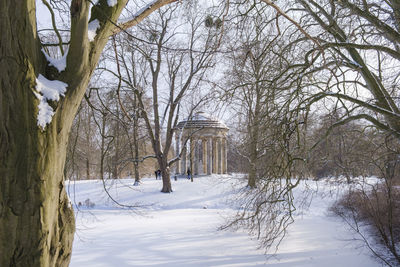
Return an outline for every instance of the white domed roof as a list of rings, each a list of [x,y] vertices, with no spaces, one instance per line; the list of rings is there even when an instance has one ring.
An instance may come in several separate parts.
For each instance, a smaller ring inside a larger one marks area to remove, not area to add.
[[[228,128],[223,122],[207,113],[201,111],[196,113],[192,116],[178,123],[177,128],[181,129],[184,128],[213,128],[228,129]]]

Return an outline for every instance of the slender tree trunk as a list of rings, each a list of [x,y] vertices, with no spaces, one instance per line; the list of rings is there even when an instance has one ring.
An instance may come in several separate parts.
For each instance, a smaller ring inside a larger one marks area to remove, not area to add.
[[[86,179],[89,180],[90,178],[90,163],[88,157],[86,159]]]
[[[104,180],[104,160],[106,155],[105,146],[105,133],[106,121],[106,117],[107,115],[103,113],[102,116],[102,122],[101,137],[101,141],[100,166],[100,179],[103,180]]]
[[[256,186],[257,172],[257,150],[256,152],[257,147],[255,143],[257,141],[252,138],[250,145],[250,169],[248,175],[248,187],[253,188],[257,187]]]
[[[137,98],[136,94],[134,94],[133,103],[134,115],[132,120],[133,124],[133,140],[129,142],[131,153],[131,157],[134,159],[133,164],[134,177],[135,179],[134,185],[139,185],[140,183],[139,161],[139,135],[138,131],[139,123],[140,112],[139,111]],[[127,131],[127,136],[129,136],[129,131],[128,131],[125,126],[126,133]]]
[[[138,135],[138,131],[137,126],[138,128],[138,122],[136,118],[135,118],[133,131],[134,131],[133,135],[134,149],[134,158],[135,156],[134,166],[135,184],[139,184],[140,182],[139,163],[139,150]]]
[[[249,145],[250,153],[249,157],[250,161],[250,169],[248,175],[248,185],[251,189],[256,187],[257,177],[258,151],[259,144],[259,139],[260,107],[260,97],[257,96],[255,108],[254,113],[249,115],[250,123],[249,129],[250,143]]]
[[[119,105],[117,104],[116,108],[117,108],[116,112],[117,116],[116,125],[114,130],[115,142],[115,153],[113,157],[113,179],[118,179],[119,177],[119,162],[120,158],[119,154],[120,144],[119,140],[120,134],[120,121]]]
[[[91,119],[90,108],[87,104],[86,106],[87,125],[86,136],[86,179],[89,180],[91,179],[90,172],[91,151],[91,144],[90,139],[92,134],[91,131]]]

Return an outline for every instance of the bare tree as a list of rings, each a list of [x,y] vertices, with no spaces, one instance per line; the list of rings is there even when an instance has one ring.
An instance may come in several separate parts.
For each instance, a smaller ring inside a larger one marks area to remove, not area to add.
[[[73,212],[64,188],[63,175],[68,139],[73,120],[103,49],[111,35],[136,25],[154,11],[177,0],[163,0],[153,1],[124,24],[116,25],[119,16],[127,4],[127,0],[110,1],[100,0],[94,6],[90,1],[72,0],[69,4],[70,25],[67,40],[59,38],[57,43],[61,57],[65,58],[66,66],[60,66],[42,52],[42,48],[49,45],[39,39],[36,20],[36,0],[19,1],[3,0],[0,4],[0,27],[1,31],[0,56],[0,104],[0,171],[2,179],[0,186],[0,266],[67,266],[70,260],[72,243],[75,228]],[[54,31],[59,33],[54,20],[53,20]]]
[[[280,49],[279,74],[275,76],[275,83],[285,85],[274,90],[284,96],[285,101],[280,102],[279,116],[275,117],[279,123],[275,123],[273,129],[281,131],[281,135],[275,133],[275,144],[281,149],[271,150],[278,159],[283,154],[284,163],[294,168],[281,168],[288,171],[283,177],[291,177],[304,167],[296,165],[307,163],[310,148],[315,148],[322,144],[327,136],[337,133],[341,126],[357,121],[363,128],[374,127],[398,138],[400,129],[398,93],[399,81],[399,14],[397,1],[316,1],[312,0],[278,1],[263,0],[254,3],[243,13],[247,16],[266,7],[272,7],[276,16],[265,16],[265,24],[275,21],[280,34],[287,37],[281,39]],[[266,183],[268,186],[249,194],[249,206],[234,223],[238,224],[242,223],[259,234],[266,229],[265,241],[271,240],[268,235],[273,236],[274,231],[266,227],[271,220],[267,213],[280,196],[287,196],[286,191],[276,199],[272,197],[276,191],[269,191],[274,185]],[[316,140],[311,140],[307,135],[308,117],[317,110],[320,114],[329,113],[338,115],[322,136]],[[341,141],[335,164],[342,167],[341,173],[345,173],[352,167],[344,161],[343,150],[347,142]],[[281,211],[288,210],[290,215],[290,210],[280,206]],[[281,22],[283,17],[290,25]],[[280,177],[279,172],[275,172],[275,177]],[[276,166],[283,166],[280,161]]]
[[[276,82],[275,77],[280,71],[279,66],[280,56],[276,50],[280,43],[278,38],[280,37],[275,26],[264,21],[264,14],[262,10],[258,10],[239,20],[237,34],[240,38],[235,39],[234,46],[230,49],[233,51],[230,55],[231,69],[227,71],[228,87],[225,94],[227,98],[232,99],[233,105],[231,105],[241,117],[241,126],[239,129],[243,136],[243,143],[242,154],[249,161],[248,180],[248,186],[254,188],[262,173],[265,165],[266,149],[267,138],[269,131],[269,120],[276,115],[278,109],[277,100],[280,95],[278,91],[279,86]]]
[[[305,143],[304,123],[307,113],[297,109],[291,109],[296,100],[292,92],[301,86],[293,78],[294,74],[290,71],[285,73],[285,66],[292,64],[297,59],[295,54],[285,49],[286,44],[290,42],[290,38],[283,34],[291,25],[271,15],[271,12],[262,5],[247,4],[235,6],[237,12],[246,16],[236,16],[231,20],[236,22],[239,29],[231,57],[232,67],[227,76],[229,88],[226,92],[226,97],[238,100],[232,105],[238,112],[241,126],[238,130],[242,132],[243,147],[238,151],[249,160],[249,168],[248,185],[251,189],[244,189],[238,201],[242,203],[242,208],[223,228],[232,227],[237,228],[241,227],[246,229],[260,240],[266,250],[280,243],[293,219],[292,214],[296,208],[293,201],[293,190],[298,184],[300,180],[291,179],[296,176],[301,177],[304,163],[305,147],[301,144]],[[265,17],[272,17],[268,21]]]
[[[346,111],[336,125],[356,120],[365,120],[379,128],[398,136],[399,122],[398,91],[397,93],[399,71],[397,67],[399,60],[399,22],[396,9],[396,1],[389,1],[381,4],[375,1],[328,1],[301,0],[291,2],[297,8],[289,8],[284,12],[274,3],[270,1],[262,1],[276,8],[278,17],[283,15],[298,19],[297,23],[292,19],[297,29],[301,29],[302,38],[296,35],[286,47],[290,50],[293,46],[302,47],[304,57],[293,64],[288,65],[284,72],[296,72],[299,79],[305,85],[302,90],[294,92],[302,97],[297,107],[306,109],[318,104],[332,102],[327,108],[342,108]]]
[[[163,179],[163,187],[161,191],[167,193],[172,191],[170,179],[170,169],[172,165],[178,158],[170,159],[173,133],[179,119],[179,109],[188,94],[200,91],[206,71],[213,66],[213,57],[217,40],[215,30],[204,27],[204,20],[205,16],[200,13],[196,15],[184,15],[178,16],[179,11],[174,7],[157,12],[158,17],[141,26],[127,38],[119,41],[121,51],[117,54],[115,71],[107,69],[111,73],[121,81],[121,88],[133,93],[140,110],[140,117],[144,120],[153,150],[155,154],[144,157],[153,157],[157,160]],[[145,106],[146,97],[150,97],[152,106],[151,113]],[[186,23],[184,27],[177,21],[180,16]],[[132,36],[140,36],[136,40]],[[182,42],[182,38],[189,41]]]

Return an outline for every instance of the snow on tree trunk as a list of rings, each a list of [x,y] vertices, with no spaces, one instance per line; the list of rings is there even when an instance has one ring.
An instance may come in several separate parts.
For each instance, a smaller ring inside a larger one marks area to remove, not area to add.
[[[18,1],[10,0],[0,0],[0,28],[2,39],[0,43],[0,260],[0,266],[27,267],[68,266],[70,260],[75,226],[73,211],[64,188],[64,168],[68,138],[74,117],[85,92],[91,76],[109,36],[115,32],[113,21],[117,21],[128,0],[121,0],[111,7],[105,1],[101,1],[89,12],[91,5],[90,1],[72,0],[70,5],[71,17],[70,39],[65,69],[60,69],[49,63],[42,51],[42,46],[37,34],[35,0]],[[126,25],[121,25],[125,29],[135,25],[157,9],[176,0],[167,0],[155,2]],[[89,43],[88,34],[88,21],[101,20],[101,26],[93,40]],[[38,81],[60,81],[55,84],[66,84],[66,92],[43,86],[38,89]]]
[[[0,10],[8,10],[11,17],[0,16],[0,27],[3,37],[0,48],[0,160],[0,266],[68,266],[70,259],[75,226],[73,211],[64,188],[63,176],[68,135],[68,127],[58,124],[59,120],[52,117],[53,123],[45,127],[45,132],[38,124],[39,105],[40,101],[34,93],[37,83],[37,78],[40,72],[44,73],[47,63],[40,50],[34,51],[36,38],[28,33],[34,34],[34,31],[23,31],[27,27],[31,27],[36,18],[25,11],[33,9],[34,3],[27,1],[1,1]],[[25,12],[27,17],[13,17],[13,12]],[[74,115],[70,114],[69,120],[71,123]],[[53,103],[49,102],[53,109]]]

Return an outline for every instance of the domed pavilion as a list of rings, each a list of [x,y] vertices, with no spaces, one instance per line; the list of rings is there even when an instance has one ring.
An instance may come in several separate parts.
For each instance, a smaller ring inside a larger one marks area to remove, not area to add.
[[[196,114],[178,123],[178,124],[174,130],[175,132],[176,155],[181,155],[179,160],[175,163],[175,170],[176,174],[186,174],[188,169],[195,175],[204,174],[227,174],[227,145],[226,136],[229,128],[221,121],[204,112],[197,112]]]

